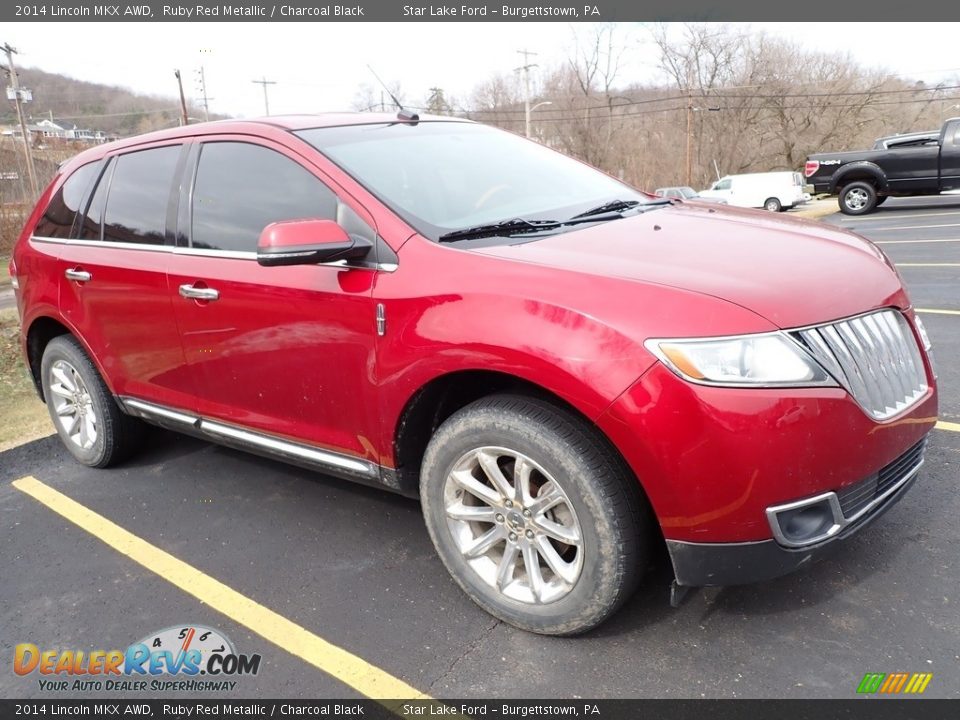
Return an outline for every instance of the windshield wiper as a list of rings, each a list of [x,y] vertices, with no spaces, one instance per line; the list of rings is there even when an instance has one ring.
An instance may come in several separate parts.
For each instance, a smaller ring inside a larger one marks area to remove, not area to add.
[[[660,207],[666,205],[672,204],[672,199],[662,199],[643,202],[635,200],[628,200],[616,199],[594,207],[570,218],[572,220],[610,213],[621,212],[641,206],[644,208],[651,207]]]
[[[576,215],[565,221],[549,220],[531,220],[516,218],[492,224],[486,224],[446,233],[438,238],[438,242],[454,242],[460,240],[502,236],[506,237],[523,234],[554,230],[569,226],[603,222],[624,217],[623,212],[635,208],[642,212],[649,208],[674,204],[672,199],[661,199],[643,202],[634,200],[613,200]]]
[[[572,217],[574,219],[612,212],[616,212],[626,210],[634,207],[640,204],[640,201],[634,200],[626,200],[616,199],[591,208]]]
[[[554,220],[531,220],[516,218],[496,223],[476,226],[446,233],[438,238],[438,242],[453,242],[459,240],[501,236],[507,234],[511,235],[557,229],[563,224]]]

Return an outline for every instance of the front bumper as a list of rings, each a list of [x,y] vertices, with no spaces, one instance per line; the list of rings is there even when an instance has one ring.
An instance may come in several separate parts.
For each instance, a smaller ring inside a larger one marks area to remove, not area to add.
[[[692,587],[748,584],[773,579],[792,572],[810,563],[817,557],[825,554],[880,516],[901,499],[917,479],[922,460],[868,510],[859,515],[839,532],[827,539],[801,548],[788,548],[773,540],[736,543],[702,543],[671,540],[666,541],[678,585]]]
[[[922,398],[905,413],[880,423],[871,419],[843,388],[757,389],[696,386],[682,380],[658,363],[614,403],[597,423],[622,453],[646,493],[666,540],[697,544],[740,544],[774,540],[766,510],[832,492],[843,495],[914,447],[934,428],[937,416],[936,382],[928,372],[928,389]]]

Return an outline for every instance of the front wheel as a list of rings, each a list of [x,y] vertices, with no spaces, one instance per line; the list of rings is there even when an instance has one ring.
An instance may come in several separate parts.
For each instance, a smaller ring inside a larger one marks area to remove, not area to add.
[[[421,475],[421,497],[426,524],[438,554],[457,583],[479,605],[493,615],[517,627],[542,634],[571,635],[588,630],[606,619],[632,592],[646,563],[650,515],[636,480],[602,438],[581,419],[546,402],[519,396],[502,395],[481,399],[455,413],[439,428],[426,449]]]
[[[842,213],[849,215],[864,215],[874,210],[877,205],[878,196],[875,187],[867,181],[855,181],[843,187],[839,195],[839,206]]]

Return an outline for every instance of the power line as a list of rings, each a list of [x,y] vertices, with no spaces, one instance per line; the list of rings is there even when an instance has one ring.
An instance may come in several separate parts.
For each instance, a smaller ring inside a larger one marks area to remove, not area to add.
[[[714,100],[748,99],[808,98],[819,97],[851,97],[930,92],[937,92],[960,89],[960,85],[949,85],[924,88],[914,88],[891,90],[848,91],[824,93],[812,93],[728,94],[719,95],[699,94],[693,95],[693,99]],[[578,111],[603,110],[688,99],[688,94],[679,94],[662,97],[633,100],[624,97],[625,102],[601,104],[579,108]],[[496,111],[505,114],[518,114],[525,113],[525,109],[511,108]],[[707,93],[722,93],[727,89],[735,88],[719,88],[715,89],[706,89]],[[546,115],[563,112],[560,108],[541,111]],[[739,86],[740,89],[747,86]]]
[[[57,119],[70,120],[99,118],[122,117],[155,114],[171,113],[175,114],[179,112],[179,108],[173,107],[171,108],[166,108],[137,111],[131,111],[114,113],[96,114],[74,115],[57,115]]]
[[[716,110],[733,110],[740,111],[763,110],[822,110],[844,108],[867,108],[879,106],[904,105],[920,103],[932,104],[941,100],[948,102],[960,99],[960,95],[955,97],[934,99],[889,101],[870,103],[858,103],[819,105],[794,104],[790,105],[755,105],[733,106],[717,106]],[[614,121],[653,114],[683,111],[687,109],[686,104],[678,104],[670,107],[618,113],[610,116],[597,117],[597,121]],[[543,123],[554,122],[566,122],[573,119],[578,120],[582,119],[582,109],[575,108],[565,111],[565,115],[545,118],[541,118],[537,121]],[[493,110],[460,111],[467,116],[497,116],[501,111]]]

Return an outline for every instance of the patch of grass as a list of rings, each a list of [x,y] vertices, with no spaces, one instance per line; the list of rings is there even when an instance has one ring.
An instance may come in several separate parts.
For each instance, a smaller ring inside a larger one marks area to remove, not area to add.
[[[53,426],[45,406],[38,398],[28,371],[21,355],[19,343],[19,319],[16,309],[0,309],[0,451],[53,433]]]
[[[8,270],[10,258],[9,255],[6,255],[0,251],[0,290],[10,286],[11,280]]]

